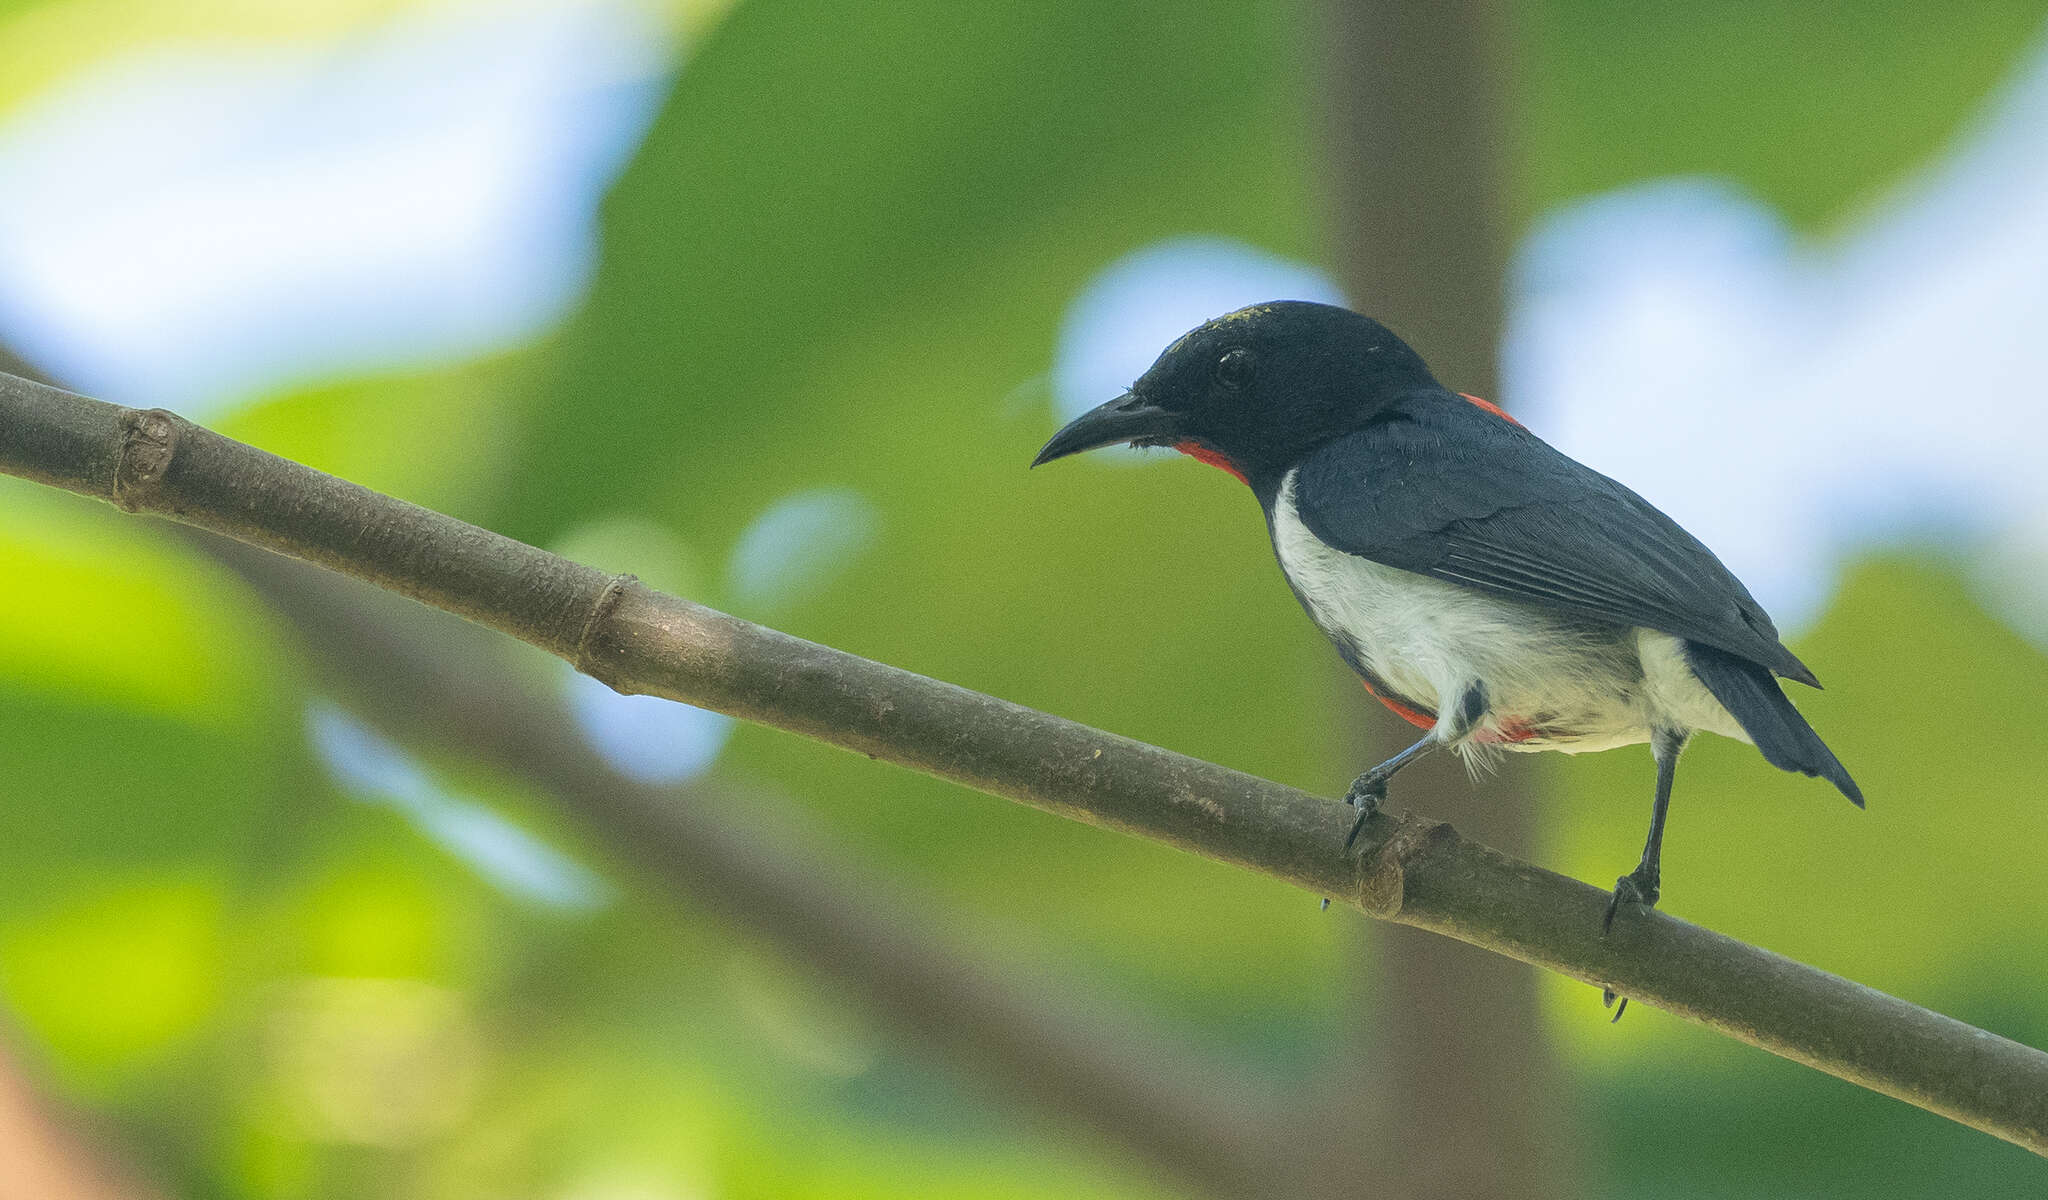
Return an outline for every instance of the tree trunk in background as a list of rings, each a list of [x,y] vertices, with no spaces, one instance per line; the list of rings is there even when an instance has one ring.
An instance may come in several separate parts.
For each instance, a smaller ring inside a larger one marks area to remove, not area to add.
[[[1418,4],[1394,0],[1326,0],[1323,24],[1325,140],[1333,245],[1346,295],[1413,344],[1452,390],[1495,397],[1506,257],[1508,11],[1490,0]],[[1334,1129],[1319,1121],[1328,1154],[1323,1191],[1410,1197],[1563,1197],[1578,1155],[1563,1081],[1541,1026],[1534,970],[1454,942],[1397,926],[1358,927],[1357,1035],[1341,1047],[1336,1103],[1348,1119]],[[1471,781],[1455,758],[1443,755],[1401,774],[1391,788],[1389,807],[1430,813],[1511,854],[1527,854],[1533,814],[1514,796],[1529,794],[1528,760],[1511,755],[1493,777]],[[1407,741],[1414,731],[1376,709],[1346,672],[1338,700],[1359,770]],[[1589,991],[1587,1020],[1600,1019]]]
[[[18,1037],[10,1027],[0,1039],[0,1200],[156,1200],[160,1193],[136,1179],[80,1115],[43,1095],[22,1067],[12,1048]]]

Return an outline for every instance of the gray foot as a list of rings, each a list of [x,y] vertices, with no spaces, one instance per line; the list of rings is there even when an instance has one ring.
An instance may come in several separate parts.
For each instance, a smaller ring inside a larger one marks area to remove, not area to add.
[[[1365,823],[1378,813],[1386,797],[1387,783],[1385,778],[1369,771],[1354,779],[1343,799],[1346,804],[1359,809],[1359,814],[1345,842],[1346,851],[1352,848]]]
[[[1655,907],[1660,895],[1657,872],[1639,866],[1636,871],[1619,878],[1603,917],[1603,937],[1609,932],[1620,908],[1625,904],[1647,909]],[[1627,998],[1620,998],[1618,1008],[1616,992],[1603,989],[1603,1007],[1615,1007],[1613,1021],[1618,1022],[1627,1008]]]
[[[1377,814],[1386,794],[1386,783],[1384,778],[1375,778],[1374,773],[1369,771],[1354,780],[1343,798],[1344,803],[1361,810],[1345,841],[1345,850],[1350,851],[1365,823]],[[1321,911],[1327,911],[1330,901],[1325,896],[1320,903]]]

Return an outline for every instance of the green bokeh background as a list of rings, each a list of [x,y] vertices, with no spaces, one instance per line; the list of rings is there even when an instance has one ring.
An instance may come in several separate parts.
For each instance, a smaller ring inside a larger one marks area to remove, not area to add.
[[[1222,476],[1186,464],[1023,471],[1053,423],[1044,383],[1064,309],[1092,275],[1125,252],[1184,233],[1224,235],[1312,263],[1329,259],[1314,125],[1313,12],[1300,4],[896,3],[849,8],[790,0],[744,0],[696,36],[654,129],[604,206],[601,267],[578,314],[534,345],[479,361],[333,380],[266,398],[218,424],[263,447],[542,545],[574,545],[628,517],[667,532],[601,566],[700,580],[762,509],[799,488],[854,488],[878,513],[869,550],[801,600],[742,614],[868,656],[1306,788],[1336,790],[1357,766],[1341,756],[1328,657],[1275,573],[1252,502]],[[720,1196],[1148,1196],[1168,1193],[1136,1166],[1008,1107],[873,1028],[831,991],[705,916],[623,891],[597,912],[555,912],[498,891],[386,809],[351,802],[306,747],[303,714],[315,688],[277,617],[155,526],[0,479],[0,996],[37,1078],[106,1121],[123,1150],[180,1195],[554,1196],[635,1187]],[[1893,556],[1858,563],[1798,650],[1830,683],[1805,706],[1872,797],[1866,814],[1724,742],[1695,749],[1668,846],[1672,912],[2034,1044],[2048,1043],[2048,825],[2038,712],[2048,660],[1977,607],[1950,560]],[[1518,228],[1575,196],[1673,172],[1725,175],[1822,236],[1954,139],[2043,29],[2043,3],[1762,5],[1728,0],[1665,7],[1554,0],[1516,8],[1512,127]],[[1263,879],[758,729],[740,730],[717,770],[801,797],[849,853],[916,888],[984,947],[1076,977],[1280,1091],[1307,1086],[1343,1024],[1368,1020],[1341,986],[1343,915]],[[1584,988],[1556,982],[1545,1015],[1570,1071],[1589,1196],[2019,1195],[2043,1175],[2025,1152],[1645,1010],[1609,1029]],[[1648,758],[1624,751],[1544,764],[1541,862],[1598,881],[1637,851]],[[448,786],[489,801],[597,863],[546,807],[477,764],[419,747]],[[388,1128],[351,1125],[350,1066],[434,1061]],[[119,3],[0,5],[0,44],[104,27]],[[226,30],[250,38],[324,36],[333,16]],[[79,64],[124,47],[112,33],[61,41]]]

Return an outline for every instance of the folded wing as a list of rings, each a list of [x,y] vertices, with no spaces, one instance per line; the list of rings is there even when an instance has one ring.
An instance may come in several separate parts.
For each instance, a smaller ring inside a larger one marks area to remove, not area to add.
[[[1444,392],[1409,396],[1368,428],[1328,443],[1304,460],[1295,482],[1295,502],[1308,529],[1333,546],[1376,562],[1599,621],[1648,628],[1712,646],[1808,685],[1819,686],[1811,671],[1784,647],[1773,624],[1748,591],[1704,545],[1632,491],[1555,450],[1525,429]]]

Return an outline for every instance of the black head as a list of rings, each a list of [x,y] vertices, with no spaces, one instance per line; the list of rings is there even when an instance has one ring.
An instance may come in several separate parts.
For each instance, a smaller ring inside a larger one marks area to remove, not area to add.
[[[1315,446],[1363,426],[1391,401],[1409,392],[1438,385],[1417,353],[1378,322],[1343,308],[1298,300],[1253,305],[1208,322],[1176,340],[1126,394],[1085,414],[1058,432],[1039,453],[1033,465],[1107,445],[1173,446],[1227,466],[1256,486],[1275,481]]]

